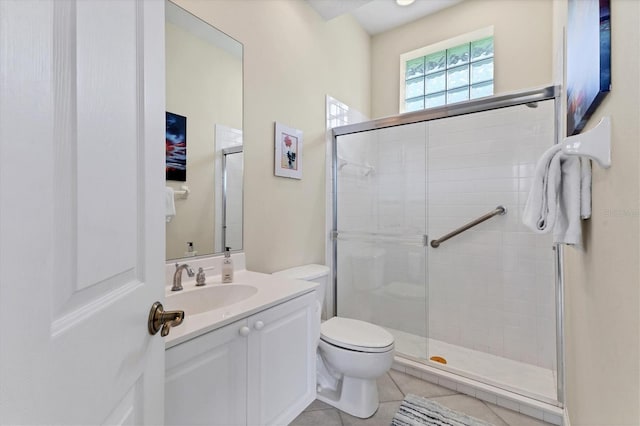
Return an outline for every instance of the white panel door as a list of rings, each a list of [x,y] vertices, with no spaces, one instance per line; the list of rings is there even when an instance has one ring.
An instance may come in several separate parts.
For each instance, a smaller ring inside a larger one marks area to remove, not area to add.
[[[162,1],[103,0],[0,0],[0,325],[0,422],[10,424],[159,424],[163,423],[164,340],[147,332],[147,319],[152,302],[163,298],[164,244],[163,204],[164,63],[164,5]]]
[[[179,425],[238,426],[247,424],[246,410],[247,395],[247,337],[240,334],[241,327],[246,329],[247,319],[229,325],[168,349],[166,359],[165,425]]]
[[[249,317],[248,362],[248,425],[281,425],[288,424],[308,406],[316,397],[316,350],[320,334],[319,329],[320,308],[316,302],[315,291]]]

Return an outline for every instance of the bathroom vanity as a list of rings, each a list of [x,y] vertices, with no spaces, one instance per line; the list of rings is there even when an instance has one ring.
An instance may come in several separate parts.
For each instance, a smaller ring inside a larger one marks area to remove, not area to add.
[[[212,425],[255,425],[288,424],[316,397],[316,351],[320,322],[319,306],[316,302],[316,284],[303,281],[289,280],[247,271],[237,271],[235,284],[220,284],[218,276],[204,287],[196,287],[191,283],[185,283],[185,291],[167,295],[165,306],[169,309],[181,309],[185,311],[185,319],[182,325],[172,330],[166,340],[165,423],[169,425],[201,424]],[[206,304],[207,299],[218,302]],[[207,304],[214,308],[206,311]]]

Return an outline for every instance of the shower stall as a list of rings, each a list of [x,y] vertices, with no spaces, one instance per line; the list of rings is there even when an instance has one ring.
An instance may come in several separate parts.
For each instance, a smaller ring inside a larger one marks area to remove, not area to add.
[[[397,357],[470,379],[550,404],[562,404],[562,298],[561,249],[554,246],[550,236],[533,233],[520,222],[538,157],[557,140],[559,91],[555,86],[539,90],[486,98],[398,116],[333,128],[333,310],[336,315],[364,320],[384,327],[395,336]]]

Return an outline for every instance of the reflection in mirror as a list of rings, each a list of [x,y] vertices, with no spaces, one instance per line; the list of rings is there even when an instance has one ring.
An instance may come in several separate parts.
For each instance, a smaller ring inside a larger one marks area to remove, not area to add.
[[[166,185],[175,191],[173,199],[175,215],[167,215],[166,236],[166,260],[172,260],[187,257],[209,255],[223,252],[226,245],[233,250],[242,250],[242,179],[243,175],[242,132],[242,86],[243,48],[240,43],[171,2],[166,1],[166,110],[174,116],[186,117],[185,144],[171,145],[168,131],[167,136],[167,155],[183,150],[186,144],[186,177],[182,180],[184,173],[167,173]]]
[[[222,230],[219,240],[220,244],[219,249],[235,250],[242,247],[242,222],[243,202],[242,191],[243,153],[241,146],[223,149],[222,166],[222,213],[221,217],[222,223],[220,228],[215,227]]]

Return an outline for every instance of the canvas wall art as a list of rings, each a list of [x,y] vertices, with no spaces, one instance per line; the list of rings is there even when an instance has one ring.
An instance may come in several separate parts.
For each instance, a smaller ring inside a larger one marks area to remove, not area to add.
[[[186,162],[187,154],[186,123],[186,117],[170,112],[166,112],[166,180],[181,181],[186,181]]]
[[[569,0],[568,6],[566,88],[567,86],[567,137],[579,133],[584,127],[589,118],[610,90],[611,82],[611,71],[610,0]]]

